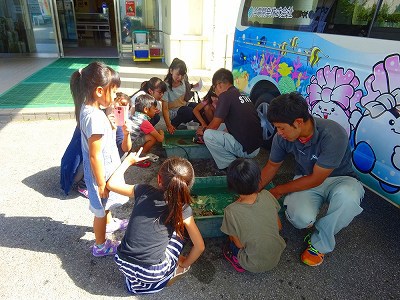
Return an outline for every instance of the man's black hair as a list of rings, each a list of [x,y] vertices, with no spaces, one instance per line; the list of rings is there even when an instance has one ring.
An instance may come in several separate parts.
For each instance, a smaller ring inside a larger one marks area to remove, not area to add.
[[[267,117],[270,123],[275,123],[273,122],[282,123],[286,123],[292,126],[296,119],[301,118],[305,121],[309,120],[311,116],[309,112],[307,103],[300,93],[292,92],[293,93],[285,94],[281,95],[273,99],[268,107],[267,113]]]

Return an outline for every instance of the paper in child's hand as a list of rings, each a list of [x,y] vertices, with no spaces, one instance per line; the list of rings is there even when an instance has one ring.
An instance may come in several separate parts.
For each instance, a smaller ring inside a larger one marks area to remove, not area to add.
[[[199,82],[198,82],[195,84],[193,86],[191,90],[192,91],[200,91],[202,89],[203,85],[202,79],[200,79]]]

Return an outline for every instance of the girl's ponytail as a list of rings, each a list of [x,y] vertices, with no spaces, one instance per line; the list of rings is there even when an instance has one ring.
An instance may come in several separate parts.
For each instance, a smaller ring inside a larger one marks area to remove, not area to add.
[[[79,127],[79,118],[81,107],[85,99],[84,94],[81,90],[81,86],[80,81],[81,83],[81,77],[82,69],[79,69],[79,71],[75,71],[71,76],[70,81],[70,89],[73,99],[75,107],[75,117]]]
[[[139,91],[143,91],[147,93],[148,93],[149,83],[149,81],[144,81],[141,85],[140,89],[139,90]]]
[[[192,202],[190,190],[194,182],[194,171],[192,166],[188,160],[178,157],[174,157],[166,160],[162,165],[159,172],[162,187],[164,191],[164,198],[167,203],[168,209],[168,214],[166,218],[165,224],[171,224],[178,236],[183,238],[184,228],[182,213],[184,207]]]
[[[175,231],[180,238],[183,238],[184,228],[183,220],[182,215],[183,206],[191,203],[190,191],[185,181],[178,177],[180,176],[176,176],[172,178],[164,195],[168,206],[169,212],[165,222],[170,224],[174,227]]]

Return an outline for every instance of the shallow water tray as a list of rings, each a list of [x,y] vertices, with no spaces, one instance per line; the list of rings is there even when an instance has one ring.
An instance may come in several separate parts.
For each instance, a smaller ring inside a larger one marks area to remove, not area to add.
[[[229,191],[228,192],[226,176],[214,176],[210,177],[196,177],[191,193],[193,200],[192,209],[196,223],[203,237],[203,238],[218,237],[224,236],[220,229],[223,220],[224,208],[236,200],[237,195]],[[265,189],[269,189],[273,187],[272,185],[268,185]]]
[[[195,130],[176,130],[173,135],[165,133],[164,141],[162,143],[163,148],[166,150],[167,157],[175,156],[182,157],[188,159],[201,159],[212,158],[211,154],[207,148],[204,144],[198,144],[193,142],[193,138],[196,132]]]

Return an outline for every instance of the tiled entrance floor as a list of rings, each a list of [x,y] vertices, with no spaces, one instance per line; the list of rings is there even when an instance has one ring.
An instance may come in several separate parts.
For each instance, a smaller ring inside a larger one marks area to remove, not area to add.
[[[70,91],[69,82],[71,74],[80,68],[82,68],[94,60],[89,58],[65,58],[59,59],[35,73],[1,95],[0,96],[0,108],[29,108],[52,107],[71,107],[74,105]],[[119,68],[118,59],[107,58],[101,60],[117,71]]]
[[[69,88],[70,75],[76,70],[85,66],[93,60],[101,60],[118,70],[121,78],[121,84],[120,91],[130,95],[139,89],[142,82],[154,76],[164,79],[169,67],[163,61],[154,61],[142,63],[133,62],[132,59],[100,58],[36,58],[32,57],[8,58],[1,57],[0,62],[0,123],[15,120],[53,119],[74,118],[74,110],[73,103]],[[200,97],[204,96],[210,87],[212,74],[209,70],[188,70],[189,80],[193,84],[201,78],[203,82],[203,88],[199,93]]]

